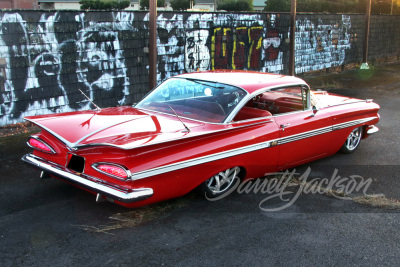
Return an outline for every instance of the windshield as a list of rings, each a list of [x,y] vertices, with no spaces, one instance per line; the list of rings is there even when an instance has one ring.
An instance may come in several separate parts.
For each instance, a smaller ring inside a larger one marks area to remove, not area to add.
[[[240,88],[225,84],[195,79],[181,78],[171,78],[164,82],[137,104],[136,107],[170,114],[174,115],[174,111],[178,116],[206,122],[222,123],[231,112],[243,98],[248,93]]]

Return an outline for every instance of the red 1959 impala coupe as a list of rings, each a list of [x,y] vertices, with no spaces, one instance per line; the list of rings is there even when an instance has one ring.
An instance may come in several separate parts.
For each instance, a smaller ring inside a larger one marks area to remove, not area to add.
[[[379,120],[379,106],[370,100],[362,100],[331,94],[324,91],[312,91],[304,81],[295,77],[244,71],[230,71],[224,70],[182,74],[165,81],[133,107],[127,106],[58,114],[27,117],[25,119],[39,126],[43,131],[29,138],[28,145],[33,148],[33,153],[23,156],[22,160],[41,170],[41,178],[55,177],[75,185],[97,195],[97,201],[106,199],[127,207],[136,207],[184,195],[199,186],[209,197],[218,197],[231,188],[240,179],[255,178],[334,154],[340,150],[346,154],[356,150],[361,140],[378,131],[375,125]]]

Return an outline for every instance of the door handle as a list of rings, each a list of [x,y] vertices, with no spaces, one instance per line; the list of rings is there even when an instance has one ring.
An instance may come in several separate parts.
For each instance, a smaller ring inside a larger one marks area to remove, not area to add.
[[[290,123],[286,123],[288,124],[281,124],[280,127],[282,131],[284,131],[286,127],[290,126]]]

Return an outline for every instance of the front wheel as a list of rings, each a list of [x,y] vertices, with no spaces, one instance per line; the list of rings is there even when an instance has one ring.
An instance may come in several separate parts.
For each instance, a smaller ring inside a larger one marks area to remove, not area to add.
[[[240,182],[239,171],[240,173],[240,167],[235,167],[227,169],[215,175],[200,185],[199,189],[209,198],[214,198],[220,196],[225,193],[234,186],[235,186],[237,182]]]
[[[348,154],[354,152],[358,147],[362,138],[362,127],[358,127],[353,130],[347,138],[345,142],[342,147],[341,146],[340,152]]]

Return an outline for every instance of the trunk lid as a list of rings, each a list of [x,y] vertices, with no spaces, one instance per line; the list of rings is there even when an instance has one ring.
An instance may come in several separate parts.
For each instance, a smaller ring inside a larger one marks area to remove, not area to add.
[[[182,123],[176,117],[165,115],[166,116],[152,114],[130,107],[118,107],[114,108],[107,108],[100,111],[85,111],[25,117],[25,119],[37,125],[52,134],[69,147],[74,148],[91,145],[108,145],[117,146],[123,148],[129,143],[129,147],[134,147],[168,141],[188,135],[190,133],[182,132],[185,129]],[[204,124],[201,122],[186,121],[184,122],[190,129]]]

